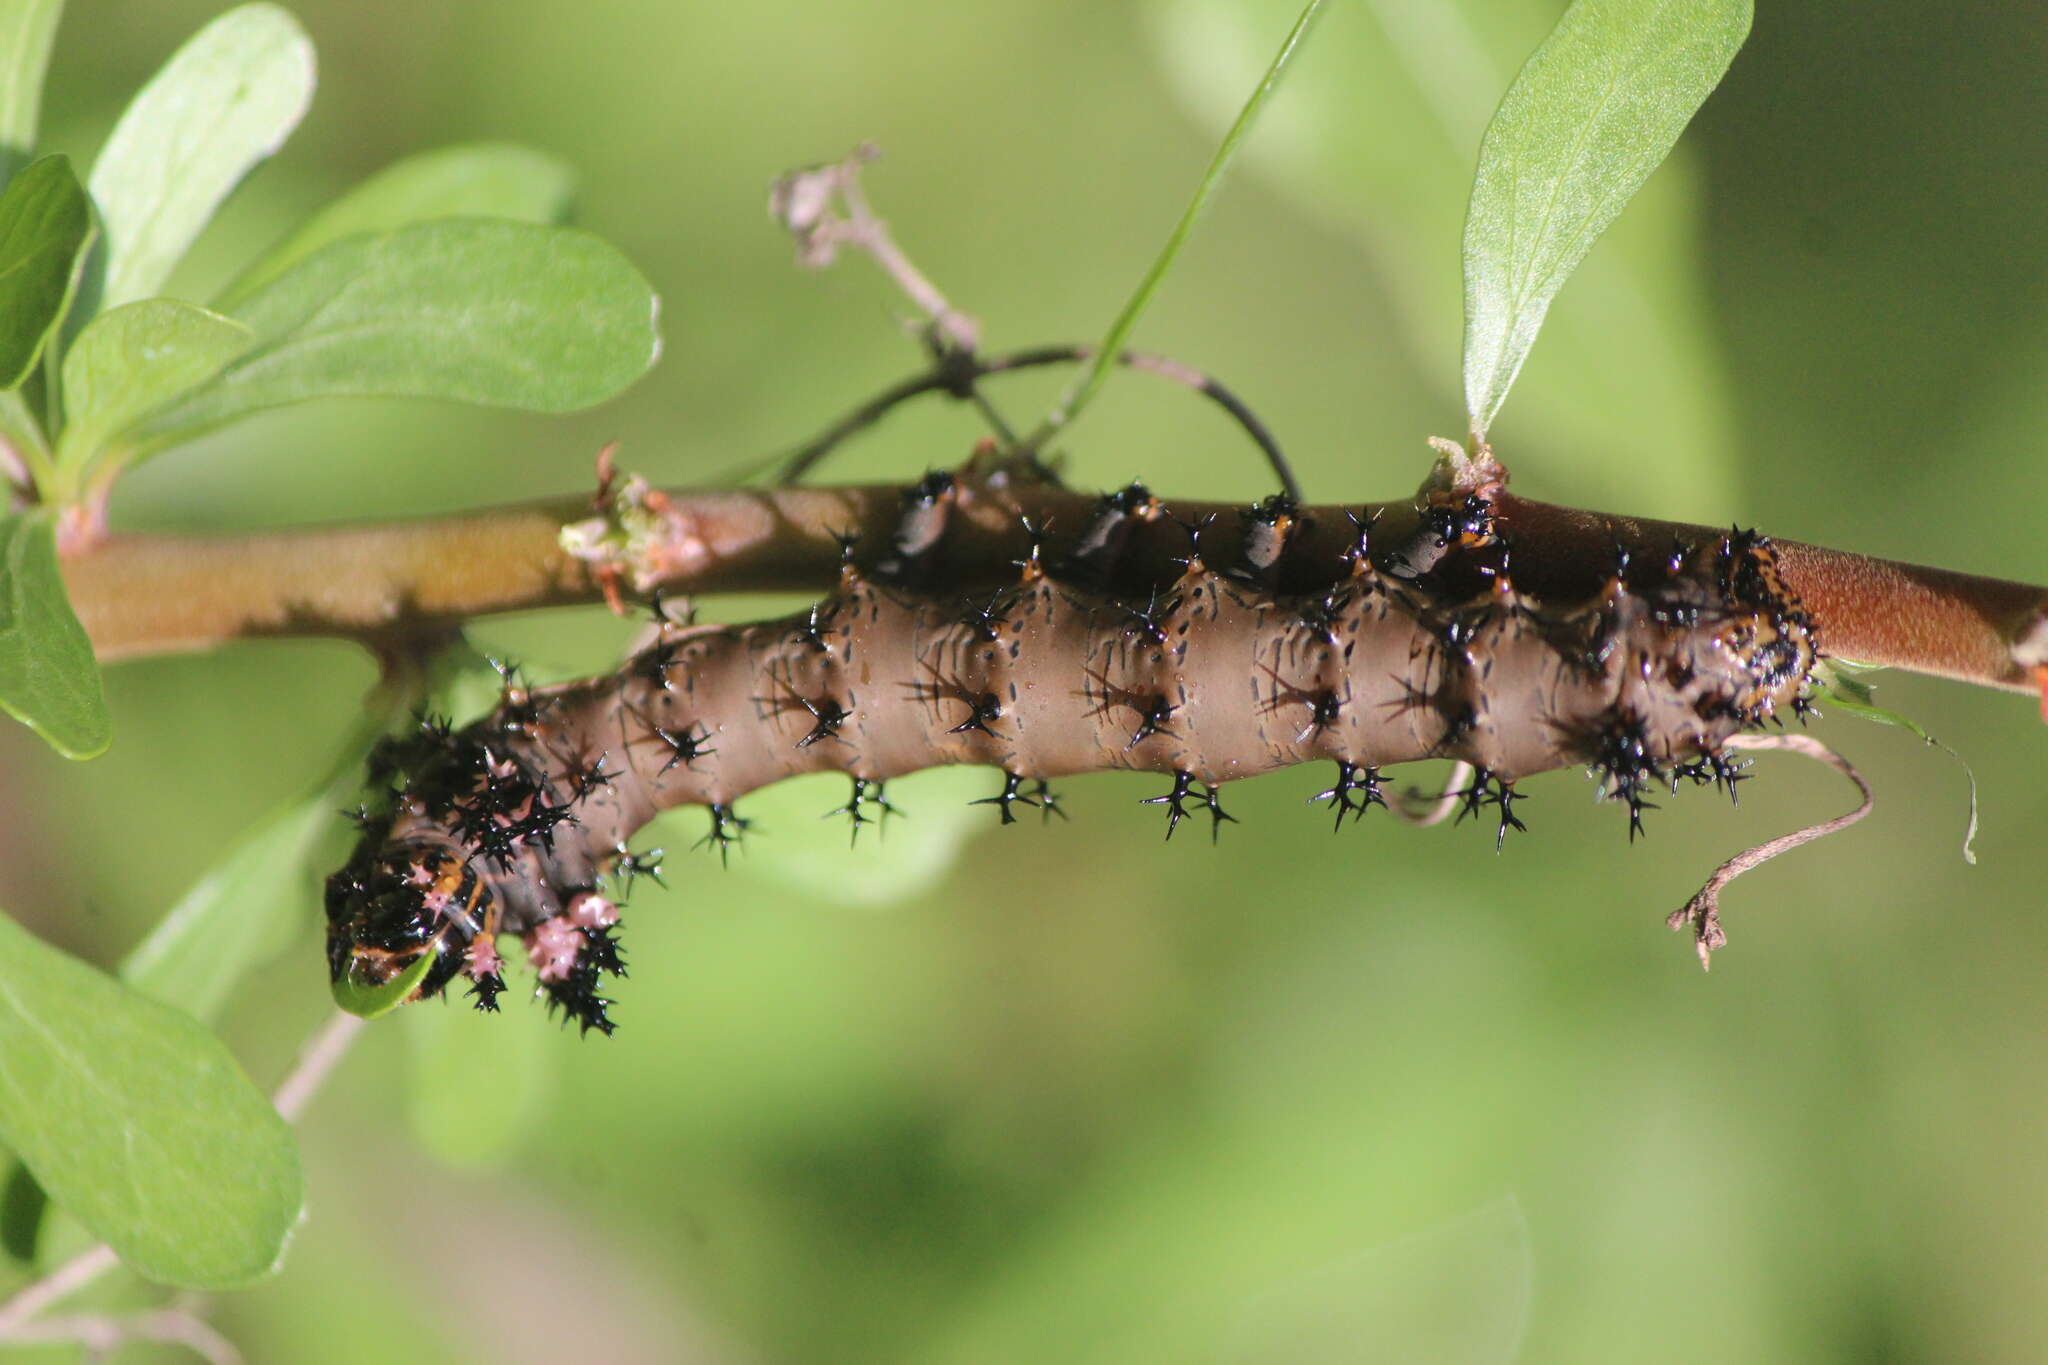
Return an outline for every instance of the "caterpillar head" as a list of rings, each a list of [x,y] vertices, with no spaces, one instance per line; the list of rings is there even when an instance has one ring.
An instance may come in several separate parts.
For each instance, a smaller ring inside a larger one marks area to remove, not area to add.
[[[326,890],[330,976],[337,1002],[350,1012],[373,1018],[411,1000],[432,997],[470,966],[474,945],[493,943],[498,913],[494,896],[467,859],[450,848],[397,844],[366,860],[360,857],[328,879]]]

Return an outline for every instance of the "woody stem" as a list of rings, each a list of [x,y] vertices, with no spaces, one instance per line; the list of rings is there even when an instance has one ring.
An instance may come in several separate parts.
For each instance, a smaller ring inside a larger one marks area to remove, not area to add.
[[[600,601],[600,580],[560,544],[561,528],[588,515],[588,503],[564,498],[444,517],[225,536],[113,535],[64,563],[73,603],[103,660],[203,649],[246,638],[289,636],[346,638],[377,647],[489,613]],[[2048,588],[1905,564],[1778,540],[1781,577],[1819,624],[1822,645],[1831,655],[1994,687],[2031,692],[2048,657]],[[659,588],[667,594],[826,590],[837,576],[843,536],[884,544],[901,513],[901,491],[893,485],[669,492]],[[1708,527],[1611,516],[1501,494],[1494,510],[1515,545],[1515,582],[1538,596],[1582,591],[1606,571],[1617,543],[1645,555],[1666,553],[1675,541],[1706,543],[1721,533]],[[971,484],[949,531],[947,563],[963,584],[1002,581],[1026,545],[1019,518],[1076,532],[1094,514],[1093,496],[1041,484],[1001,488]],[[1346,508],[1306,509],[1333,560],[1349,535]],[[1194,524],[1215,513],[1219,548],[1228,549],[1233,506],[1175,503],[1174,514]],[[1416,521],[1413,505],[1406,500],[1364,508],[1380,513],[1375,535],[1402,535]]]

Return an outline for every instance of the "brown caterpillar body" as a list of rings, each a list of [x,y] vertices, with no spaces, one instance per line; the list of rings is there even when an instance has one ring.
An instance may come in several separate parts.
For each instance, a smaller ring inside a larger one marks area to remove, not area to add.
[[[1195,812],[1226,820],[1216,794],[1224,782],[1319,758],[1339,764],[1329,798],[1341,819],[1379,800],[1380,768],[1423,758],[1464,760],[1477,771],[1466,804],[1496,803],[1505,834],[1519,777],[1587,764],[1637,820],[1652,782],[1730,782],[1725,741],[1801,699],[1819,648],[1813,624],[1778,580],[1770,542],[1749,532],[1610,554],[1600,567],[1533,562],[1480,498],[1435,494],[1383,535],[1369,516],[1268,501],[1219,534],[1180,526],[1138,485],[1103,500],[1093,522],[1065,541],[1035,534],[1013,585],[980,594],[937,589],[956,484],[940,475],[912,490],[888,555],[863,569],[849,550],[839,589],[802,615],[758,624],[670,629],[617,673],[543,690],[510,689],[496,713],[457,733],[433,726],[381,756],[382,775],[403,785],[328,890],[332,972],[376,985],[434,952],[418,994],[432,994],[466,971],[487,1007],[500,987],[493,936],[523,933],[548,997],[587,1027],[611,1028],[597,982],[620,968],[601,878],[630,862],[625,841],[663,808],[705,805],[720,848],[741,828],[733,804],[754,789],[799,773],[836,770],[853,778],[856,822],[890,778],[945,764],[982,764],[1002,770],[1001,818],[1049,779],[1116,768],[1170,774],[1169,827]],[[1537,596],[1516,586],[1521,579],[1585,589]]]

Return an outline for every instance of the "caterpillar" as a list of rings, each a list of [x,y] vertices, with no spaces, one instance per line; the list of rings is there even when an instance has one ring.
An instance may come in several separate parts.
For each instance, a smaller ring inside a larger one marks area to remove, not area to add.
[[[660,810],[704,806],[720,854],[746,829],[735,803],[763,785],[810,771],[844,772],[853,786],[843,813],[861,824],[886,811],[885,782],[939,764],[983,764],[1001,773],[990,803],[1005,824],[1018,806],[1052,808],[1051,780],[1118,768],[1160,773],[1169,837],[1184,819],[1207,817],[1212,835],[1231,819],[1220,798],[1226,783],[1303,762],[1330,761],[1336,777],[1320,795],[1340,825],[1386,803],[1385,769],[1409,761],[1449,758],[1470,766],[1462,809],[1497,816],[1496,842],[1517,828],[1521,778],[1583,765],[1626,810],[1633,839],[1653,788],[1690,782],[1729,790],[1742,775],[1730,740],[1788,710],[1802,714],[1821,646],[1815,622],[1781,578],[1774,544],[1756,533],[1589,519],[1576,536],[1518,536],[1513,499],[1437,488],[1409,502],[1350,508],[1305,507],[1283,493],[1229,516],[1177,514],[1139,483],[1101,498],[1084,524],[1063,531],[1013,514],[1020,548],[1011,582],[971,583],[949,563],[948,543],[962,511],[1006,499],[1005,480],[935,473],[908,491],[886,545],[843,538],[838,587],[799,615],[746,625],[664,625],[617,673],[540,689],[509,679],[495,711],[460,730],[430,718],[373,755],[370,783],[384,792],[349,862],[327,882],[328,962],[336,985],[387,1002],[433,996],[465,977],[479,1007],[493,1010],[504,985],[498,937],[519,936],[548,1003],[587,1030],[613,1031],[604,978],[625,974],[616,934],[624,888],[655,867],[627,843]]]

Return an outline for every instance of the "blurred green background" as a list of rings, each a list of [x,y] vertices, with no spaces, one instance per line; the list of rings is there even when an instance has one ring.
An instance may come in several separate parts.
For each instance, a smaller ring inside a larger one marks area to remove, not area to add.
[[[1962,863],[1963,774],[1905,734],[1834,718],[1819,724],[1879,786],[1871,820],[1739,882],[1726,903],[1733,944],[1710,979],[1659,922],[1729,852],[1848,804],[1840,779],[1775,760],[1735,811],[1705,792],[1671,801],[1639,845],[1572,773],[1527,783],[1530,838],[1369,822],[1336,838],[1301,802],[1323,774],[1284,773],[1230,792],[1241,826],[1163,846],[1146,779],[1068,783],[1068,826],[949,824],[985,773],[891,789],[913,817],[878,851],[815,822],[837,785],[763,794],[759,835],[729,873],[688,848],[701,818],[661,826],[672,890],[635,897],[615,1040],[581,1040],[515,1003],[497,1020],[433,1006],[375,1025],[304,1126],[311,1210],[282,1275],[216,1313],[253,1361],[2036,1361],[2048,1353],[2048,1124],[2043,732],[2031,701],[1898,677],[1880,691],[1972,760],[1986,799],[1978,868]],[[431,512],[585,488],[600,443],[661,482],[706,482],[793,442],[918,363],[895,301],[863,261],[805,275],[763,212],[769,178],[873,138],[887,152],[866,183],[902,241],[999,348],[1097,336],[1177,215],[1218,133],[1289,22],[1290,3],[424,3],[403,7],[299,3],[321,55],[321,93],[299,136],[233,200],[176,290],[198,298],[311,207],[398,155],[456,139],[527,141],[581,169],[580,221],[624,246],[665,295],[666,361],[622,402],[568,421],[390,403],[285,412],[146,467],[115,500],[118,527],[200,529]],[[1748,46],[1683,146],[1565,292],[1494,434],[1521,490],[1543,498],[1719,523],[2040,582],[2048,404],[2048,27],[2025,5],[1767,3]],[[1138,337],[1222,376],[1271,421],[1320,500],[1399,497],[1425,469],[1424,436],[1459,431],[1457,237],[1478,130],[1558,0],[1379,0],[1335,7]],[[115,750],[81,767],[0,730],[0,905],[74,952],[109,964],[256,819],[322,769],[372,675],[348,648],[309,642],[114,668]],[[1267,490],[1253,452],[1207,408],[1141,377],[1120,377],[1068,442],[1073,480],[1247,500]],[[217,5],[73,0],[51,78],[50,142],[88,156],[130,91]],[[257,1077],[274,1078],[329,1008],[309,887],[278,887],[301,941],[243,994],[224,1026]],[[962,458],[978,431],[962,411],[911,411],[844,456],[837,477],[903,479]],[[608,667],[622,634],[596,614],[491,622],[478,636],[547,670]],[[1057,387],[1019,378],[998,399],[1028,417]]]

